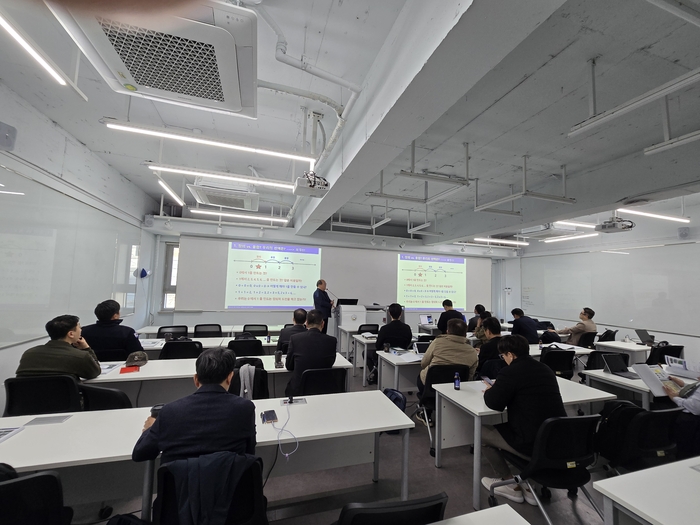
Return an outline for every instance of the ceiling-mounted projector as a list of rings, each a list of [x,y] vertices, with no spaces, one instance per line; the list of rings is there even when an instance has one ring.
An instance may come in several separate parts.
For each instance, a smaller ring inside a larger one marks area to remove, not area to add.
[[[313,170],[308,172],[304,172],[304,176],[296,179],[293,191],[293,194],[297,196],[306,196],[310,197],[321,198],[328,193],[330,186],[327,180],[314,174]]]
[[[611,217],[610,220],[604,222],[595,226],[595,231],[606,233],[615,233],[627,231],[631,230],[636,224],[632,221],[628,220],[617,217]]]

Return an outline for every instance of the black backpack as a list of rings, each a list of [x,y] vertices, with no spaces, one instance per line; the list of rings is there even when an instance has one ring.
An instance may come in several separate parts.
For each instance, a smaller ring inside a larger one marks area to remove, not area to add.
[[[406,398],[404,394],[399,391],[395,389],[385,388],[382,392],[404,413],[406,406]],[[385,432],[388,434],[393,434],[391,435],[399,434],[400,430],[393,430]]]
[[[540,337],[540,339],[543,344],[559,343],[561,342],[561,338],[558,333],[546,331]]]
[[[621,455],[624,444],[624,440],[627,429],[632,419],[645,409],[639,407],[630,401],[624,400],[607,401],[603,409],[600,413],[601,417],[594,439],[594,451],[607,459],[614,464]]]

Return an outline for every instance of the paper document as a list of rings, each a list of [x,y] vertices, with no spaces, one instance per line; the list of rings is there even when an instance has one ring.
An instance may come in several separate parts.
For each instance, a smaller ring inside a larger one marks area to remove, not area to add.
[[[670,380],[668,374],[659,366],[649,366],[645,364],[636,364],[631,367],[639,376],[650,390],[655,397],[660,397],[667,396],[662,386],[666,386],[676,392],[680,391],[680,387],[674,382]]]
[[[421,360],[423,355],[412,353],[413,352],[408,352],[400,355],[400,358],[404,361],[409,363],[422,361]]]
[[[366,333],[362,333],[361,336],[366,339],[376,339],[377,337],[377,335],[370,332],[364,332]]]
[[[665,371],[670,375],[694,379],[700,378],[700,365],[696,363],[691,363],[686,360],[669,356],[665,357],[667,366]]]
[[[120,364],[105,364],[101,363],[100,366],[101,370],[101,374],[106,374],[118,366],[122,365]]]
[[[140,341],[143,349],[149,349],[160,347],[158,346],[162,345],[162,341],[157,339],[152,339],[154,340],[142,340]]]
[[[487,389],[487,385],[481,381],[470,381],[466,382],[462,382],[460,386],[464,390],[469,390],[477,392],[483,392]]]

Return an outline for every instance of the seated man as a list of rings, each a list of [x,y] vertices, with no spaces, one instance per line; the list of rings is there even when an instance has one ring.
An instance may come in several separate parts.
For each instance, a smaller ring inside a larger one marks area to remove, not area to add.
[[[292,336],[306,331],[305,323],[307,318],[307,313],[305,309],[299,308],[294,311],[293,316],[293,326],[287,327],[281,330],[276,349],[278,351],[283,351],[283,346],[287,346]]]
[[[367,369],[371,372],[368,381],[371,384],[376,384],[377,380],[374,371],[377,365],[377,351],[383,350],[384,344],[388,344],[392,347],[407,349],[411,343],[412,339],[412,333],[411,328],[400,320],[403,310],[401,304],[395,303],[388,306],[387,312],[392,320],[380,328],[374,349],[368,346],[367,365]]]
[[[286,396],[296,396],[301,395],[301,376],[305,370],[312,369],[331,368],[335,362],[336,356],[337,339],[322,332],[324,324],[324,314],[320,311],[315,309],[308,312],[306,323],[307,331],[291,336],[286,361],[286,368],[293,373],[284,392]]]
[[[437,324],[438,328],[443,334],[447,334],[447,324],[450,319],[459,319],[464,321],[464,315],[458,311],[453,308],[453,304],[451,300],[445,299],[442,304],[445,311],[441,313],[440,317]]]
[[[537,332],[537,324],[534,320],[527,316],[525,316],[523,310],[519,308],[515,308],[511,312],[514,318],[512,325],[511,335],[522,335],[527,340],[529,344],[539,344],[539,336]]]
[[[68,315],[63,315],[53,319],[46,324],[45,328],[51,340],[44,345],[36,346],[25,351],[21,358],[16,373],[18,377],[46,375],[72,375],[78,378],[92,379],[100,375],[101,371],[100,365],[95,354],[81,335],[81,328],[78,316]]]
[[[555,374],[548,366],[530,357],[528,340],[519,335],[500,338],[498,349],[507,366],[499,374],[492,386],[486,385],[484,400],[487,406],[493,410],[502,411],[508,408],[508,422],[494,426],[488,425],[482,426],[482,437],[483,453],[499,477],[495,478],[484,477],[481,482],[488,490],[496,481],[513,478],[510,470],[499,450],[505,450],[526,459],[530,458],[537,433],[542,423],[549,418],[566,416]],[[537,505],[534,497],[528,489],[523,490],[517,484],[496,488],[495,493],[513,501],[521,503],[525,500],[532,505]]]
[[[479,319],[477,325],[473,333],[474,337],[478,339],[478,341],[474,346],[478,348],[488,340],[485,334],[485,330],[482,323],[486,319],[492,317],[492,313],[485,311],[480,314]]]
[[[481,324],[487,341],[481,346],[478,352],[479,363],[477,367],[476,376],[479,377],[484,364],[489,361],[497,360],[500,365],[496,368],[501,368],[500,363],[502,363],[498,349],[498,344],[501,339],[501,325],[497,318],[492,317],[483,320]]]
[[[106,360],[106,356],[117,359],[125,359],[130,353],[144,350],[133,328],[126,326],[121,326],[120,311],[120,304],[113,300],[107,300],[98,304],[94,311],[98,321],[94,324],[84,327],[82,331],[83,336],[99,358]],[[111,354],[123,354],[121,355],[109,355],[102,351],[121,350],[123,352],[111,352]]]
[[[670,379],[683,389],[679,392],[671,389],[664,385],[664,391],[675,404],[684,409],[682,413],[676,418],[672,431],[674,440],[677,446],[676,460],[681,460],[700,455],[700,378],[698,378],[698,382],[691,386],[686,386],[684,381],[678,377],[670,376]]]
[[[548,331],[557,333],[558,334],[571,334],[566,344],[577,345],[583,333],[590,332],[597,332],[596,324],[592,320],[595,314],[595,312],[590,308],[586,307],[580,312],[579,317],[580,321],[573,327],[567,327],[556,331],[549,329]]]
[[[473,379],[478,361],[477,353],[473,347],[466,342],[467,324],[461,319],[450,319],[447,324],[447,334],[441,335],[434,339],[426,351],[421,361],[421,369],[417,381],[419,397],[423,394],[428,370],[431,366],[444,365],[462,365],[470,367],[469,377],[462,377],[461,381],[468,381]],[[418,419],[427,425],[423,418],[423,412],[419,411],[417,415]]]
[[[180,459],[192,458],[216,452],[227,451],[243,454],[254,454],[256,443],[255,418],[255,405],[251,402],[228,392],[234,372],[235,354],[230,350],[224,348],[206,349],[197,359],[194,380],[197,391],[190,395],[164,405],[156,419],[150,417],[145,421],[143,432],[132,451],[132,459],[137,462],[155,459],[162,451],[161,464]]]
[[[468,327],[467,331],[472,332],[476,329],[480,316],[486,309],[482,304],[475,305],[473,313],[476,315],[468,320]]]

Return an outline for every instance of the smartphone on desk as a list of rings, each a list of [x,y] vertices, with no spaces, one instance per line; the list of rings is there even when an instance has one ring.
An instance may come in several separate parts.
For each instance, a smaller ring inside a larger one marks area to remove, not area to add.
[[[273,423],[278,421],[277,416],[275,410],[268,410],[261,413],[261,417],[263,425],[264,424],[269,423]]]
[[[486,383],[491,386],[494,384],[494,381],[490,378],[486,376],[482,376],[481,379]]]

